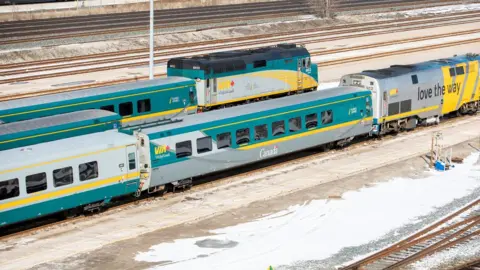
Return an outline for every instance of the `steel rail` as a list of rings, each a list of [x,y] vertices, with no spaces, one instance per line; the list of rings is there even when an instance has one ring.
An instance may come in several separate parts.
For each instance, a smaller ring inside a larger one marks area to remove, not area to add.
[[[247,171],[234,174],[228,174],[224,177],[220,176],[211,180],[197,180],[192,189],[197,191],[214,186],[218,186],[224,183],[235,178],[252,176],[251,175],[283,167],[286,165],[294,162],[299,163],[306,162],[327,154],[327,152],[318,150],[314,153],[309,153],[304,156],[296,157],[292,159],[281,160],[268,160],[266,166],[258,168],[252,168],[245,170]],[[33,228],[25,230],[2,236],[0,236],[0,241],[4,241],[13,238],[22,236],[31,233],[35,233],[41,230],[52,228],[61,224],[65,224],[74,221],[80,221],[90,217],[82,215],[69,219],[63,220]],[[141,199],[127,202],[117,205],[109,207],[103,213],[107,214],[113,210],[119,210],[127,208],[129,206],[137,204],[150,200],[155,199],[155,197],[146,197]],[[465,115],[460,117],[450,118],[442,122],[443,125],[461,120],[471,116]],[[345,147],[345,149],[354,149],[363,146],[364,141],[354,141],[351,145]],[[419,126],[412,132],[421,132],[421,131],[435,128],[435,126]],[[162,198],[167,198],[178,195],[174,193],[167,193],[162,195]],[[385,136],[386,140],[395,138],[394,136],[389,135]],[[413,158],[418,155],[412,155],[407,158]],[[464,211],[458,213],[458,215],[469,209],[465,209]],[[273,164],[268,165],[268,162],[273,162]],[[303,153],[308,153],[305,151],[299,151]],[[480,203],[479,199],[476,203]],[[384,164],[378,164],[382,166]],[[92,216],[94,219],[95,215]]]
[[[124,68],[139,66],[148,64],[147,60],[139,62],[128,63],[83,69],[36,75],[26,76],[0,80],[0,84],[5,84],[40,79],[88,73],[102,71]],[[394,42],[383,42],[385,43],[370,44],[347,48],[316,52],[311,52],[310,55],[313,56],[323,55],[329,53],[331,54],[341,52],[357,50],[391,45]],[[25,73],[55,70],[61,68],[71,67],[72,63],[67,64],[43,67],[34,69],[16,70],[0,72],[0,76],[14,75],[20,73]],[[76,67],[96,65],[105,64],[138,59],[146,59],[145,57],[139,56],[127,56],[119,60],[117,59],[110,59],[98,60],[93,63],[88,62],[78,63],[77,62]],[[231,48],[232,45],[220,45],[210,48],[204,48],[192,49],[174,52],[155,53],[155,56],[164,56],[169,55],[172,53],[184,53],[199,52],[207,50],[227,48]],[[310,40],[309,43],[315,43],[342,39],[362,36],[365,34],[356,34],[349,36],[326,38],[315,40]],[[446,34],[440,34],[436,36],[413,38],[403,42],[399,40],[394,41],[398,43],[405,43],[417,41],[422,41],[430,39],[435,39],[447,36]],[[477,29],[473,30],[467,30],[463,32],[453,33],[449,33],[450,36],[462,35],[474,33],[478,32],[480,30]],[[327,61],[319,64],[323,66],[328,65],[334,65],[334,61],[339,61],[340,64],[344,60],[346,64],[348,58],[344,58],[340,60]],[[156,59],[154,64],[165,64],[169,59],[167,56],[166,58]],[[255,41],[243,44],[237,46],[253,45],[258,44],[263,44],[264,41]],[[430,47],[433,48],[448,46],[452,46],[451,43],[443,43],[444,45],[440,44],[436,47]],[[476,42],[477,38],[472,40],[464,40],[465,44]],[[358,61],[358,57],[352,57],[350,61]],[[286,41],[290,39],[284,39],[281,41]],[[463,41],[453,41],[458,43]]]
[[[471,209],[480,203],[480,199],[478,199],[465,206],[444,218],[427,227],[412,235],[380,251],[366,257],[356,262],[346,266],[339,268],[342,270],[359,269],[363,266],[370,264],[398,251],[403,249],[410,243],[430,232],[434,231],[436,228],[441,226],[452,220],[467,211]]]
[[[458,20],[477,18],[480,12],[476,11],[467,11],[469,12],[460,13],[453,15],[446,15],[439,19],[433,18],[411,18],[395,20],[388,20],[382,21],[374,27],[371,22],[345,25],[340,25],[325,27],[321,28],[319,36],[322,36],[322,33],[327,31],[340,30],[333,34],[349,33],[356,28],[365,27],[356,31],[363,31],[374,30],[383,27],[383,29],[387,26],[395,27],[412,26],[420,23],[427,24],[440,23],[444,24],[446,20],[455,19],[457,23],[461,23],[476,22],[476,20],[459,22]],[[221,43],[247,41],[254,39],[281,38],[283,36],[288,35],[307,34],[301,36],[291,37],[294,39],[299,37],[304,38],[305,36],[312,35],[312,29],[304,29],[300,30],[268,34],[263,34],[248,36],[222,39],[179,44],[162,46],[158,46],[154,49],[157,51],[208,45],[215,43]],[[94,58],[102,58],[118,56],[129,54],[147,53],[148,49],[137,49],[113,52],[101,53],[61,58],[45,60],[30,61],[26,62],[7,64],[0,65],[0,69],[8,69],[24,67],[30,67],[36,65],[44,65],[57,63],[62,61],[69,62]],[[423,29],[429,25],[424,25],[419,27],[402,29],[403,30],[408,30]],[[433,25],[430,27],[439,27]],[[329,34],[325,32],[323,35]],[[392,33],[390,32],[382,32],[385,33]]]
[[[316,64],[322,67],[337,65],[344,63],[348,63],[396,55],[415,52],[454,46],[464,45],[466,44],[480,42],[480,38],[475,38],[475,39],[456,41],[447,43],[430,45],[394,51],[359,56],[339,59],[321,62],[316,62]],[[0,97],[0,101],[4,101],[49,94],[65,92],[83,89],[93,87],[112,85],[120,83],[131,82],[149,78],[147,76],[136,76],[138,77],[124,79],[113,81],[92,84],[88,84],[80,86],[70,87],[55,89],[42,90],[34,92],[24,93],[17,93]],[[82,74],[82,71],[72,71],[68,72],[63,72],[64,75],[69,75]],[[29,79],[35,79],[48,78],[47,74],[44,75],[30,76]],[[11,79],[0,81],[0,83],[12,83],[16,81],[15,79]],[[96,71],[103,71],[108,70],[108,67],[96,68]],[[167,75],[164,73],[156,73],[155,77],[161,77]],[[126,63],[123,67],[127,67]]]

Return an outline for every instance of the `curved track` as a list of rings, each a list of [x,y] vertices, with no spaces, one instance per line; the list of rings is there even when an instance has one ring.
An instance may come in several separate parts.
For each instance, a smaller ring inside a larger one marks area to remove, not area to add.
[[[398,269],[420,260],[434,253],[467,243],[474,239],[478,240],[480,237],[480,198],[461,209],[415,234],[393,245],[350,265],[341,268],[341,270],[352,270],[363,269],[367,270],[374,269]]]

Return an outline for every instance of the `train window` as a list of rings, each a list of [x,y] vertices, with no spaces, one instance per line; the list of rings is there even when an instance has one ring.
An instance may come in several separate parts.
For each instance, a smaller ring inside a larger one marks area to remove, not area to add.
[[[208,137],[205,137],[197,139],[197,153],[199,154],[207,152],[212,151],[212,139],[209,135]]]
[[[326,110],[328,111],[323,111],[321,112],[322,124],[329,124],[333,122],[333,114],[332,110]]]
[[[209,88],[210,86],[210,79],[206,79],[206,88]]]
[[[255,131],[255,140],[261,140],[267,138],[268,134],[268,129],[266,124],[263,125],[255,126],[254,133]]]
[[[217,135],[217,149],[228,148],[226,147],[231,147],[232,142],[231,141],[231,133],[227,132],[228,133],[222,133]]]
[[[11,180],[0,181],[0,200],[3,200],[19,196],[19,183],[18,179],[9,179]]]
[[[306,58],[306,67],[307,69],[310,68],[311,64],[311,60],[308,56],[308,58]]]
[[[53,171],[53,179],[54,187],[58,187],[71,184],[73,183],[73,171],[72,167],[64,167],[66,168],[57,169]]]
[[[449,71],[451,77],[454,77],[456,75],[455,72],[455,68],[450,68]]]
[[[99,176],[98,169],[98,165],[97,161],[93,161],[85,163],[79,165],[79,171],[80,181],[84,181],[94,179],[98,177]]]
[[[314,128],[318,126],[318,118],[316,113],[312,114],[306,115],[305,119],[306,125],[305,125],[307,129],[309,129]]]
[[[176,144],[176,157],[179,158],[190,156],[192,155],[192,145],[190,139],[189,141],[185,141],[177,143]]]
[[[236,132],[236,141],[237,145],[248,144],[250,141],[250,132],[249,128],[244,128],[242,129],[238,129]]]
[[[285,134],[285,125],[283,120],[281,121],[277,121],[272,123],[272,134],[273,136],[277,136]]]
[[[128,154],[129,170],[135,170],[136,168],[136,160],[135,153],[133,152]]]
[[[400,106],[400,113],[409,112],[411,111],[411,105],[412,101],[410,100],[403,100],[405,101],[401,101]]]
[[[400,109],[399,110],[400,105],[399,107],[399,102],[397,102],[389,104],[388,109],[388,114],[390,115],[394,115],[398,114]]]
[[[465,74],[464,69],[464,67],[462,66],[458,66],[460,67],[456,67],[456,73],[457,75],[461,75]]]
[[[103,110],[114,112],[115,112],[114,107],[114,105],[108,105],[104,106],[101,106],[100,109]]]
[[[37,174],[26,176],[26,181],[27,193],[33,193],[45,190],[47,189],[47,178],[46,173],[37,173]]]
[[[132,115],[133,113],[133,106],[132,102],[127,102],[125,103],[121,103],[119,106],[119,114],[122,116]]]
[[[258,60],[253,62],[254,68],[266,67],[266,60]]]
[[[138,113],[148,112],[151,111],[151,106],[150,99],[143,99],[145,100],[141,100],[137,101],[137,109]]]
[[[412,84],[418,84],[418,79],[417,75],[413,75],[411,76],[412,82]]]
[[[297,117],[289,119],[289,131],[291,132],[295,132],[300,130],[301,128],[301,119],[300,117]]]

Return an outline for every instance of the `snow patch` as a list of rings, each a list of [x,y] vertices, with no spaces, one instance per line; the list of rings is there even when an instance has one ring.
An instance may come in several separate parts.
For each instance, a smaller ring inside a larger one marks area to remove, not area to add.
[[[270,265],[277,265],[291,264],[298,261],[324,259],[334,254],[344,247],[361,245],[377,239],[403,225],[418,221],[419,217],[429,214],[435,209],[467,194],[480,185],[480,166],[476,163],[480,155],[476,153],[466,158],[463,164],[459,164],[452,170],[445,172],[431,171],[429,177],[421,179],[397,178],[387,182],[343,194],[343,200],[317,200],[292,206],[285,210],[247,223],[210,231],[212,235],[186,239],[179,239],[171,243],[163,243],[151,247],[148,251],[138,253],[134,259],[138,261],[171,263],[154,267],[153,269],[253,269],[265,269]],[[209,243],[204,249],[198,243]]]
[[[467,11],[480,10],[480,4],[464,4],[462,5],[454,5],[435,7],[416,9],[412,10],[392,12],[382,13],[377,14],[378,17],[382,17],[394,15],[394,14],[399,15],[404,15],[408,17],[418,16],[432,14],[442,14],[456,12],[463,12]]]

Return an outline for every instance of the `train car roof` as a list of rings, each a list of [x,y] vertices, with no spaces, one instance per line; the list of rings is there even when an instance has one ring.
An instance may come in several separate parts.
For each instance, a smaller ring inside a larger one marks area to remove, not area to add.
[[[476,60],[480,60],[480,56],[471,54],[469,55],[464,55],[432,60],[409,65],[393,65],[388,68],[373,70],[366,70],[354,75],[365,75],[377,79],[382,79],[404,75],[409,73],[428,70],[433,69],[438,69],[444,66],[454,66],[458,64]],[[348,74],[353,75],[355,74]]]
[[[269,60],[285,59],[300,56],[310,55],[306,48],[297,46],[296,44],[279,44],[274,46],[252,49],[236,50],[212,53],[198,56],[173,58],[168,61],[168,68],[187,69],[207,69],[211,67],[214,68],[219,65],[226,64],[233,64],[236,66],[240,64],[244,65],[253,63],[254,61],[261,60],[271,61]]]
[[[53,141],[29,146],[0,151],[0,174],[6,173],[3,171],[23,166],[28,166],[37,163],[50,161],[79,155],[83,155],[87,153],[105,150],[107,149],[136,143],[136,138],[132,136],[114,131],[107,131],[103,132],[95,133],[90,134]],[[92,160],[96,159],[92,154]]]
[[[332,98],[341,98],[347,96],[352,96],[360,93],[371,92],[362,88],[347,86],[343,86],[317,91],[264,101],[243,105],[193,115],[184,117],[183,120],[173,123],[154,126],[142,129],[141,132],[147,134],[153,134],[188,126],[199,125],[210,122],[246,115],[277,109],[304,104],[306,106],[310,103],[320,100]]]
[[[116,113],[108,111],[96,109],[89,110],[85,110],[51,116],[32,119],[16,122],[8,123],[0,125],[0,136],[3,135],[12,134],[25,131],[33,130],[55,126],[83,121],[88,120],[99,120],[100,123],[103,118],[113,119],[120,119],[121,117]]]
[[[161,78],[152,80],[143,80],[135,82],[114,85],[108,86],[85,89],[53,94],[17,99],[9,101],[0,102],[0,111],[4,110],[24,107],[29,106],[61,101],[70,99],[85,98],[99,95],[123,92],[147,91],[155,87],[171,85],[187,85],[195,82],[191,79],[182,77],[169,77],[165,78]]]

